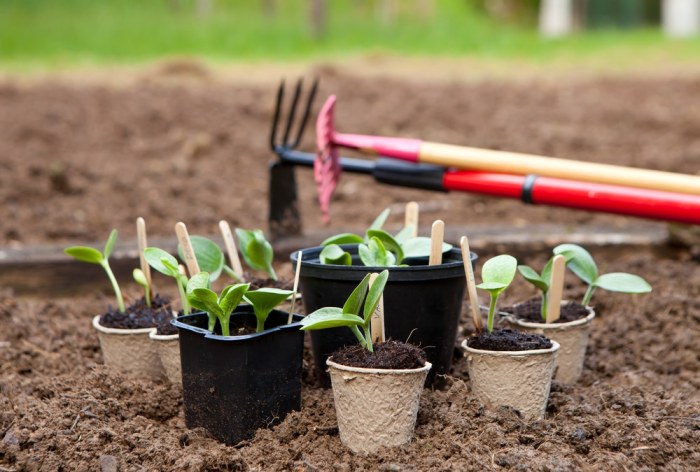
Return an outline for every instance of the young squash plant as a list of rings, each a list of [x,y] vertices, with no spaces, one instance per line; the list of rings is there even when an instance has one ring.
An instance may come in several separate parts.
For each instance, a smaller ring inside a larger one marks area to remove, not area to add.
[[[117,239],[117,230],[113,229],[109,236],[102,252],[94,248],[82,246],[75,246],[69,247],[64,250],[65,253],[80,261],[100,265],[106,273],[114,290],[117,301],[119,311],[123,314],[126,310],[121,290],[109,264],[109,258],[112,252]]]
[[[221,328],[222,336],[230,336],[230,316],[244,298],[253,308],[257,323],[256,332],[262,332],[267,318],[274,308],[292,295],[293,291],[274,289],[261,289],[254,291],[248,291],[250,284],[234,284],[228,286],[218,295],[210,289],[210,274],[206,272],[201,272],[188,280],[186,291],[189,303],[195,308],[208,313],[208,330],[213,333],[218,319]]]
[[[179,271],[179,264],[177,259],[162,249],[154,247],[149,247],[144,250],[144,254],[149,266],[166,276],[174,278],[178,288],[182,309],[184,314],[190,314],[191,310],[190,305],[186,296],[186,289],[188,280],[187,276]]]
[[[511,283],[515,277],[517,265],[517,260],[513,257],[509,255],[500,255],[486,261],[482,268],[482,283],[475,287],[488,291],[490,295],[490,299],[487,323],[487,329],[488,333],[492,333],[498,298]]]
[[[369,283],[371,274],[367,274],[350,295],[342,307],[327,307],[321,308],[306,316],[301,322],[302,330],[315,330],[339,327],[348,327],[357,338],[361,346],[373,353],[373,347],[371,335],[371,318],[377,307],[389,276],[389,270],[384,270],[378,276],[370,288]]]
[[[585,306],[589,304],[594,291],[598,288],[610,291],[633,294],[646,293],[651,292],[652,288],[646,280],[639,276],[632,274],[621,272],[608,273],[600,275],[596,264],[590,253],[582,247],[574,244],[562,244],[554,248],[554,254],[563,254],[567,259],[567,266],[576,275],[588,285],[588,287],[581,304]]]
[[[321,264],[346,265],[352,265],[352,256],[340,247],[341,244],[358,244],[358,254],[362,263],[366,266],[375,267],[390,267],[403,265],[405,259],[429,256],[431,243],[429,237],[411,237],[415,229],[413,226],[406,226],[394,236],[382,229],[391,210],[387,208],[378,216],[366,231],[364,237],[351,233],[344,233],[328,238],[321,243],[324,248],[319,255]],[[451,250],[453,246],[443,242],[443,252]]]

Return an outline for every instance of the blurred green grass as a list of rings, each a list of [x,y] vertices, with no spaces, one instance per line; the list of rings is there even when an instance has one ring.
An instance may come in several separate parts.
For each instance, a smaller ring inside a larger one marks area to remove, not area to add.
[[[619,66],[627,61],[637,64],[662,58],[672,61],[691,62],[700,56],[700,40],[674,41],[665,39],[658,29],[622,30],[598,30],[558,40],[545,40],[539,37],[533,24],[498,22],[485,16],[472,2],[464,0],[437,0],[433,17],[426,18],[405,9],[393,24],[384,24],[374,10],[359,8],[357,0],[330,0],[327,35],[319,41],[310,34],[305,0],[278,0],[276,17],[265,17],[259,0],[215,0],[213,13],[204,17],[196,15],[194,0],[179,0],[180,8],[173,8],[174,0],[0,0],[0,67],[12,69],[57,68],[88,64],[141,63],[164,57],[197,55],[213,61],[296,60],[345,56],[378,52],[417,56],[469,56],[474,58],[527,60],[538,63],[570,61],[593,58]]]

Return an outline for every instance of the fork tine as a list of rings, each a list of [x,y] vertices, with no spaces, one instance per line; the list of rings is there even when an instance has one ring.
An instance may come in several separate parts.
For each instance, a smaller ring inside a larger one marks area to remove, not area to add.
[[[280,116],[281,106],[284,96],[284,88],[285,84],[284,79],[282,79],[278,88],[274,112],[271,130],[269,140],[272,151],[276,151],[277,147],[276,138],[278,125]]]
[[[286,124],[282,145],[286,148],[289,148],[291,143],[289,143],[289,136],[291,132],[291,128],[294,120],[303,82],[303,79],[300,78],[297,82],[291,104],[288,114],[288,120]]]
[[[315,78],[308,96],[305,109],[298,127],[297,134],[295,139],[291,145],[291,149],[296,149],[300,142],[308,120],[310,113],[312,104],[314,100],[317,91],[319,79]]]

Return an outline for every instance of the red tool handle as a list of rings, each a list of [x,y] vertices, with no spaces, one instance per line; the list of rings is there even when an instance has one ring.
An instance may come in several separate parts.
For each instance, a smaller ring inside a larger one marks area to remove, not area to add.
[[[692,224],[700,224],[700,196],[662,191],[567,180],[547,177],[489,173],[470,171],[446,171],[443,178],[443,186],[445,190],[453,190],[520,199],[527,203],[548,205],[611,213]]]

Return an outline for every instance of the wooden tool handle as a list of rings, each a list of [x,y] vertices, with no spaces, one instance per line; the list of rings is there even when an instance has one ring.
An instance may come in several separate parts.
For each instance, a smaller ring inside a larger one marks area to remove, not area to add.
[[[418,161],[454,168],[524,175],[528,174],[590,182],[700,195],[700,176],[682,174],[644,169],[547,157],[542,156],[426,142],[422,142]]]

